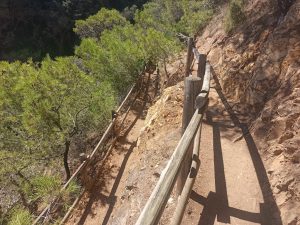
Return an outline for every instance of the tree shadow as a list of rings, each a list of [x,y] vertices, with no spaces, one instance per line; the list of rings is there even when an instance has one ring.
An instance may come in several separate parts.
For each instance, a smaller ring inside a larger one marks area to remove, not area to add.
[[[101,193],[106,187],[105,180],[106,182],[107,176],[108,176],[112,178],[111,174],[110,176],[111,169],[104,166],[103,166],[99,168],[98,169],[98,173],[96,173],[96,175],[94,179],[94,182],[90,189],[90,192],[88,189],[89,199],[82,214],[78,223],[80,225],[84,224],[88,216],[92,215],[93,218],[96,214],[95,212],[94,214],[92,208],[94,203],[100,201],[100,205],[105,205],[107,198],[109,197]]]
[[[103,189],[104,191],[106,178],[104,176],[111,173],[110,169],[98,168],[98,172],[96,184],[92,187],[90,196],[87,204],[77,225],[83,225],[86,221],[89,215],[95,216],[95,213],[92,212],[92,207],[95,202],[100,200],[102,205],[108,205],[108,208],[102,222],[98,220],[99,224],[107,224],[113,211],[117,198],[115,195],[122,178],[124,172],[128,161],[132,153],[135,146],[136,146],[137,140],[131,142],[127,140],[127,136],[135,125],[136,123],[141,117],[149,101],[148,95],[150,82],[150,73],[145,84],[145,92],[140,102],[138,98],[139,94],[132,100],[131,107],[130,111],[134,114],[134,118],[130,118],[131,122],[127,125],[128,127],[123,133],[122,135],[117,138],[118,143],[122,145],[126,145],[130,144],[129,149],[123,148],[127,151],[124,157],[118,173],[116,177],[109,175],[110,177],[114,179],[114,183],[112,187],[108,196],[104,195],[101,193]],[[128,111],[124,116],[122,124],[126,120],[128,116]],[[120,151],[119,147],[116,151]],[[95,190],[95,188],[100,190]]]
[[[116,177],[109,175],[109,177],[115,180],[112,188],[110,192],[109,196],[104,195],[101,193],[106,187],[105,182],[107,178],[107,174],[111,174],[111,169],[109,168],[106,169],[105,166],[97,168],[99,172],[96,176],[95,183],[92,187],[90,192],[91,192],[88,202],[79,220],[78,225],[83,225],[89,215],[95,216],[96,214],[92,212],[92,207],[95,202],[100,201],[102,205],[110,205],[105,216],[102,224],[107,224],[116,202],[116,198],[115,194],[119,185],[125,169],[126,165],[133,150],[136,145],[136,141],[132,142],[127,141],[126,136],[122,136],[119,140],[122,144],[131,144],[125,155],[121,165],[118,173]],[[134,120],[126,131],[127,135],[133,127],[139,118],[138,114]]]
[[[214,156],[215,178],[215,182],[216,192],[210,192],[207,198],[201,196],[192,191],[191,198],[200,204],[204,205],[204,207],[198,225],[213,225],[217,216],[217,221],[226,223],[230,223],[230,216],[251,222],[258,223],[262,225],[282,225],[282,222],[279,210],[273,195],[265,168],[255,143],[246,123],[241,123],[239,119],[235,114],[223,93],[218,79],[215,75],[213,70],[213,77],[216,84],[216,90],[231,119],[235,126],[240,128],[247,145],[254,168],[256,173],[260,188],[262,192],[264,203],[260,204],[260,213],[254,213],[234,208],[229,207],[227,193],[223,159],[220,138],[220,128],[218,122],[213,122],[211,113],[208,110],[206,115],[208,124],[210,124],[213,128],[213,142]]]
[[[129,149],[124,158],[118,174],[116,178],[110,194],[107,199],[108,199],[109,207],[105,216],[103,220],[102,224],[105,225],[107,224],[111,215],[116,202],[117,197],[115,195],[118,187],[120,183],[122,177],[125,170],[125,168],[130,156],[133,151],[134,147],[136,147],[136,145],[137,141],[136,141],[132,143]]]

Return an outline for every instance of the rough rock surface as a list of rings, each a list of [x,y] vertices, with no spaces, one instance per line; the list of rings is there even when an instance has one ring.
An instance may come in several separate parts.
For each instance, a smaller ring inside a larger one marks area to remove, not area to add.
[[[134,224],[149,197],[157,182],[163,169],[164,169],[176,146],[181,135],[181,121],[182,113],[183,91],[183,82],[181,82],[176,85],[165,89],[162,94],[160,99],[152,106],[148,109],[148,113],[145,120],[145,125],[142,129],[131,159],[139,159],[134,161],[130,161],[126,170],[127,178],[125,183],[125,187],[135,187],[131,190],[119,187],[121,191],[121,201],[118,201],[115,206],[115,210],[109,223],[117,225],[126,224]],[[164,221],[168,221],[175,204],[174,198],[170,198],[167,208],[160,224],[165,224]]]
[[[300,224],[300,104],[300,0],[295,1],[283,15],[276,1],[254,0],[248,2],[245,9],[247,20],[244,24],[234,30],[232,36],[225,33],[223,26],[224,12],[214,19],[198,40],[198,48],[203,52],[208,54],[208,58],[221,82],[222,88],[231,101],[231,105],[237,114],[245,116],[251,126],[251,132],[254,137],[265,162],[271,185],[278,205],[280,209],[283,223],[291,225]]]

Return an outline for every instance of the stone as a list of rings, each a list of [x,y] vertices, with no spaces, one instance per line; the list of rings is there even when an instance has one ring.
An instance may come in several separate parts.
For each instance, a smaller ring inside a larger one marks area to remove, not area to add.
[[[275,186],[281,191],[287,191],[290,184],[294,182],[293,181],[296,179],[292,177],[289,178],[286,178],[283,180],[277,185]]]
[[[288,131],[282,135],[279,139],[278,143],[280,143],[280,144],[289,139],[293,138],[294,136],[294,134],[290,131]]]
[[[300,163],[300,152],[296,152],[292,157],[292,162],[295,163]]]

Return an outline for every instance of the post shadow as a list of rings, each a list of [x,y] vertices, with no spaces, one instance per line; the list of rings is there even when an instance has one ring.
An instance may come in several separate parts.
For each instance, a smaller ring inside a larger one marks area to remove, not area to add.
[[[194,201],[199,203],[200,204],[205,206],[203,209],[202,215],[206,215],[205,216],[201,216],[199,223],[199,225],[210,225],[214,224],[215,219],[218,212],[217,211],[215,205],[219,204],[218,203],[217,195],[213,192],[209,192],[208,197],[206,198],[200,195],[193,191],[192,192],[190,198]],[[249,212],[231,207],[229,207],[228,210],[229,215],[240,219],[243,220],[256,223],[261,223],[261,218],[260,213],[257,213]]]
[[[251,134],[248,128],[247,124],[240,122],[238,118],[235,114],[223,93],[222,94],[222,89],[218,79],[213,69],[212,70],[213,78],[215,82],[216,86],[216,90],[220,98],[235,126],[240,127],[247,145],[253,164],[262,193],[263,197],[264,203],[260,205],[261,223],[263,225],[282,225],[282,222],[279,209],[274,198],[270,183],[268,178],[267,173],[257,147]]]
[[[136,145],[137,141],[136,141],[132,143],[129,149],[124,158],[118,174],[115,181],[110,194],[108,197],[109,203],[110,204],[106,214],[103,220],[102,225],[106,225],[108,222],[114,208],[116,201],[116,196],[115,196],[117,189],[119,185],[125,169],[126,165],[133,150]]]
[[[220,129],[217,123],[214,123],[210,114],[208,110],[206,113],[207,122],[212,125],[213,129],[213,143],[214,159],[214,163],[215,183],[216,193],[210,192],[205,202],[204,208],[198,225],[213,225],[217,215],[217,222],[230,223],[230,219],[228,198],[227,191],[225,174],[222,149],[220,134]]]
[[[91,196],[85,209],[78,223],[78,225],[83,225],[85,222],[94,202],[99,199],[102,199],[102,202],[107,203],[109,204],[109,208],[103,220],[102,224],[104,225],[108,223],[110,217],[116,202],[116,198],[115,194],[119,185],[127,163],[131,154],[132,153],[137,141],[135,141],[132,143],[128,142],[125,138],[121,142],[127,144],[131,144],[131,145],[126,154],[122,162],[120,169],[116,178],[109,196],[106,196],[100,193],[99,197],[95,192],[91,195]],[[126,137],[134,126],[141,115],[146,106],[147,102],[147,94],[149,89],[150,79],[150,74],[149,74],[147,79],[146,86],[146,90],[143,99],[143,104],[138,110],[138,112],[135,118],[122,136],[121,138]],[[134,104],[135,102],[137,97],[139,96],[137,95],[133,102]],[[96,177],[100,177],[103,172],[104,171],[98,173],[101,175]],[[127,116],[127,114],[126,113],[125,120]]]

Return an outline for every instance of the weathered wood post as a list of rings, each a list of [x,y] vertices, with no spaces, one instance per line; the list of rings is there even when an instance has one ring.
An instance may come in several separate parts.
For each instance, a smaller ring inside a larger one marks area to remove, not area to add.
[[[193,54],[192,54],[194,42],[193,38],[189,37],[188,40],[187,44],[188,44],[187,54],[186,63],[185,73],[185,77],[188,77],[190,74],[190,68],[193,58]]]
[[[201,88],[202,86],[205,73],[206,63],[207,56],[204,54],[199,54],[198,58],[198,62],[197,77],[200,77],[201,79]]]
[[[194,77],[190,76],[185,78],[184,85],[185,88],[184,93],[183,117],[182,122],[182,135],[189,124],[192,117],[195,111],[195,101],[198,94],[200,93],[201,89],[201,79],[198,77]],[[192,159],[192,150],[193,148],[192,143],[187,154],[185,158],[177,179],[177,194],[180,195],[185,183],[187,176],[188,176],[191,163]]]

